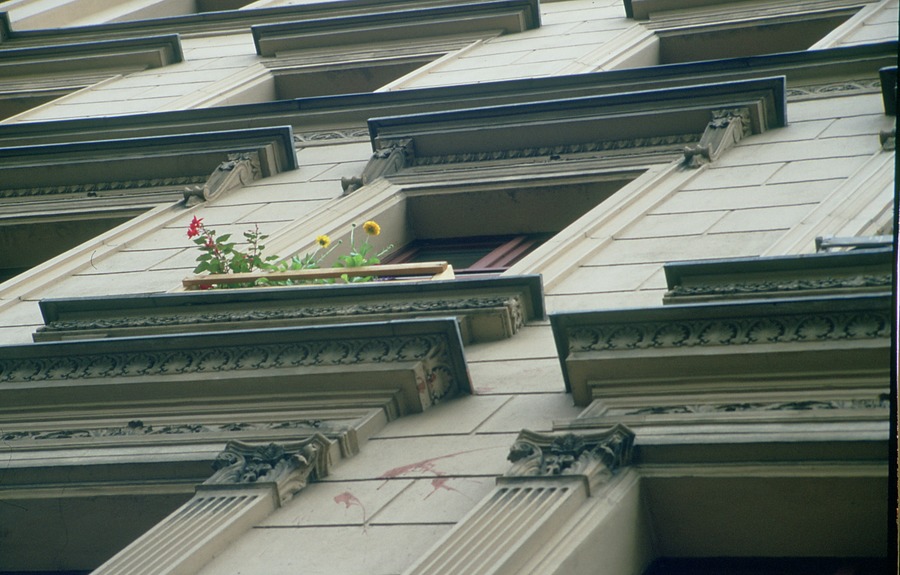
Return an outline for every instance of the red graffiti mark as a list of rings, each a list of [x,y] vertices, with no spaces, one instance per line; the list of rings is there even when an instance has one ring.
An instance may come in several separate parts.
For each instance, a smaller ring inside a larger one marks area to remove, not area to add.
[[[428,499],[432,495],[440,489],[444,489],[448,491],[454,491],[461,494],[458,490],[447,485],[447,482],[451,479],[447,477],[437,477],[431,481],[432,489],[430,493],[423,498]]]
[[[446,475],[446,473],[437,469],[436,464],[437,461],[454,457],[464,454],[493,448],[478,448],[449,454],[420,461],[391,469],[376,478],[387,480],[378,489],[384,486],[388,480],[412,473],[431,473],[438,477]]]
[[[363,515],[363,523],[366,523],[366,511],[364,506],[357,497],[348,491],[339,494],[333,498],[336,504],[344,504],[346,509],[348,509],[352,506],[358,506],[361,508]]]

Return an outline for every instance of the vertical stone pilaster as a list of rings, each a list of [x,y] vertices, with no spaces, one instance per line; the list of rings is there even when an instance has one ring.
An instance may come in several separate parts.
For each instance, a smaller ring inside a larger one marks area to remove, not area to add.
[[[329,448],[332,442],[319,433],[303,441],[256,446],[232,440],[214,462],[215,473],[198,488],[194,497],[92,573],[95,575],[192,575],[241,535],[263,519],[311,481],[327,475],[329,464]]]
[[[496,487],[433,548],[407,571],[404,575],[450,575],[459,573],[476,574],[514,575],[577,511],[579,507],[621,468],[630,462],[634,434],[626,427],[618,425],[603,432],[580,434],[542,434],[524,430],[511,449],[509,458],[514,464],[507,473],[498,479]]]

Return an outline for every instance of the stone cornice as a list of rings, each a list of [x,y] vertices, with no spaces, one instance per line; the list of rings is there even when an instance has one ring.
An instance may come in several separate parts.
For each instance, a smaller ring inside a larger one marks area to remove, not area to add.
[[[870,76],[874,79],[876,69],[896,64],[897,42],[885,42],[876,44],[630,69],[556,77],[490,82],[466,86],[454,86],[311,98],[243,105],[102,118],[78,119],[0,126],[0,145],[40,144],[79,140],[136,137],[162,131],[172,133],[292,124],[304,130],[304,142],[322,142],[349,132],[335,132],[326,126],[338,122],[344,125],[361,126],[372,117],[477,107],[481,106],[598,95],[783,74],[787,76],[788,88],[834,82],[836,78],[864,80]]]
[[[414,38],[477,32],[494,32],[513,33],[540,27],[540,14],[537,0],[488,0],[481,2],[364,13],[360,14],[253,26],[252,31],[257,53],[263,56],[273,56],[286,51],[336,45],[374,43],[395,39],[399,36],[407,39]]]
[[[401,142],[408,151],[401,166],[393,165],[389,174],[415,163],[417,158],[424,157],[481,154],[486,156],[511,149],[536,148],[593,144],[600,133],[610,140],[654,139],[662,136],[709,132],[709,128],[724,111],[739,107],[746,120],[738,131],[744,135],[761,133],[786,123],[785,109],[784,78],[779,77],[618,94],[486,107],[464,110],[374,118],[368,121],[374,153],[367,171],[382,160],[383,151],[395,147]]]
[[[450,282],[376,283],[366,284],[248,289],[213,292],[178,293],[132,296],[45,300],[40,303],[46,324],[34,336],[39,341],[66,339],[234,329],[240,326],[248,328],[314,324],[434,315],[460,317],[464,338],[479,341],[510,337],[527,321],[544,317],[541,285],[539,275],[495,278],[463,279]]]
[[[254,25],[291,21],[346,16],[373,10],[386,11],[416,7],[443,6],[470,3],[471,0],[336,0],[320,3],[247,9],[215,11],[147,19],[113,22],[85,26],[32,30],[13,30],[6,12],[0,12],[0,42],[13,42],[32,45],[46,45],[70,42],[76,39],[138,37],[142,35],[174,32],[183,35],[246,30]]]
[[[0,43],[0,73],[5,77],[28,74],[66,72],[77,70],[112,69],[131,67],[144,68],[158,68],[183,61],[183,53],[179,36],[175,33],[167,35],[44,46],[13,48],[7,47],[7,43]]]
[[[594,397],[603,397],[603,389],[632,385],[632,393],[641,393],[642,386],[696,389],[698,385],[727,390],[732,385],[745,386],[747,381],[790,380],[799,385],[820,385],[827,379],[836,381],[878,379],[887,376],[891,324],[890,295],[862,295],[812,298],[779,299],[721,304],[694,304],[640,309],[552,314],[551,321],[566,382],[578,405],[587,405]]]
[[[872,249],[787,256],[739,258],[675,262],[664,265],[668,289],[663,303],[686,303],[711,300],[783,297],[788,294],[805,295],[820,295],[826,293],[889,292],[892,284],[891,249]]]
[[[224,162],[230,162],[235,154],[256,154],[259,175],[264,177],[297,168],[291,127],[276,127],[149,137],[123,140],[109,140],[65,143],[45,146],[23,146],[0,148],[0,197],[30,195],[43,195],[47,190],[60,192],[110,188],[131,189],[201,178],[205,181]]]
[[[289,397],[317,397],[328,408],[330,397],[334,407],[371,407],[374,403],[389,401],[389,416],[419,411],[461,393],[468,393],[471,386],[465,365],[458,327],[453,319],[433,319],[319,327],[285,328],[171,336],[122,338],[0,347],[0,418],[12,417],[17,407],[27,406],[35,415],[45,410],[76,413],[85,402],[101,410],[127,407],[140,401],[149,406],[175,394],[185,406],[225,404],[240,400],[249,406]]]

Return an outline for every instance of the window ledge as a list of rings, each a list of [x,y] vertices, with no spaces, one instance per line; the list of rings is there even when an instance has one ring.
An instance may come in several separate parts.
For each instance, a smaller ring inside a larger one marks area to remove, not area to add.
[[[0,75],[7,77],[26,74],[61,72],[69,72],[77,70],[120,68],[126,67],[157,68],[184,61],[180,37],[176,33],[150,37],[97,41],[34,47],[6,48],[0,50]]]
[[[286,51],[339,45],[373,43],[391,40],[401,37],[407,39],[451,35],[476,32],[492,32],[515,33],[541,26],[538,0],[491,0],[484,2],[384,12],[307,20],[275,24],[264,24],[251,27],[258,55],[265,56],[275,56]]]
[[[892,275],[891,248],[880,248],[873,250],[821,253],[790,256],[737,258],[668,263],[664,266],[668,289],[663,301],[667,304],[678,304],[741,299],[768,299],[795,296],[814,296],[890,292]]]
[[[381,282],[353,284],[295,286],[107,297],[46,300],[40,302],[45,324],[34,335],[35,341],[51,341],[143,335],[309,325],[331,325],[363,321],[382,321],[427,317],[456,317],[465,342],[497,340],[512,337],[527,321],[544,318],[543,296],[540,275],[463,279],[447,281]]]

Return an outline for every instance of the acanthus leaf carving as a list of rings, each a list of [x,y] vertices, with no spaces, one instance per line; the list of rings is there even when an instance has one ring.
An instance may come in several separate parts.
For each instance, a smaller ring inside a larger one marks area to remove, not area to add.
[[[504,474],[504,478],[528,477],[533,478],[553,478],[561,476],[584,476],[592,486],[605,481],[621,468],[630,464],[634,440],[634,432],[622,424],[617,425],[604,431],[587,433],[543,434],[524,429],[511,448],[507,459],[512,462],[511,468]]]
[[[329,452],[331,441],[321,434],[316,434],[311,437],[301,441],[283,443],[270,443],[266,445],[253,445],[234,440],[228,442],[225,448],[216,458],[213,464],[214,474],[204,482],[203,486],[230,485],[251,485],[265,482],[275,484],[282,504],[311,481],[325,477],[328,473],[331,464]]]

